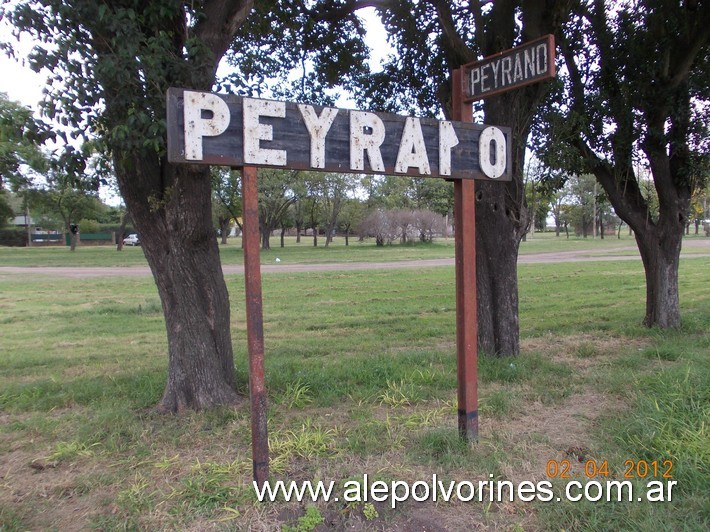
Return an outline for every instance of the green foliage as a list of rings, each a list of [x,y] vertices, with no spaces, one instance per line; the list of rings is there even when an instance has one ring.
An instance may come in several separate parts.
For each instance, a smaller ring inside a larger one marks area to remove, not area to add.
[[[50,72],[45,111],[49,117],[74,128],[76,136],[98,135],[98,145],[122,146],[127,149],[142,150],[146,147],[161,149],[161,129],[165,125],[159,114],[164,105],[164,88],[168,87],[167,78],[176,75],[181,59],[172,55],[175,18],[179,11],[179,2],[156,2],[142,10],[130,3],[110,5],[84,1],[66,2],[50,1],[25,1],[5,12],[17,29],[31,33],[52,46],[37,46],[30,56],[30,65],[37,70],[44,68]],[[110,95],[107,106],[103,108],[105,98]]]
[[[270,249],[269,237],[271,232],[279,226],[291,205],[297,200],[293,188],[299,179],[300,172],[291,170],[260,169],[259,173],[258,186],[259,210],[259,222],[262,233],[262,249]]]
[[[90,444],[86,444],[85,442],[77,441],[71,441],[69,442],[61,442],[57,443],[53,451],[47,456],[47,460],[52,461],[63,461],[76,458],[77,457],[90,457],[96,452],[95,449],[101,445],[97,442]]]
[[[7,196],[4,190],[0,189],[0,229],[7,225],[14,216],[14,210],[8,201]]]
[[[365,516],[366,520],[371,521],[378,518],[379,514],[373,504],[368,502],[364,504],[363,509],[363,515]]]
[[[699,359],[693,352],[686,353],[685,358],[671,370],[663,374],[646,376],[637,380],[634,393],[634,400],[641,416],[620,428],[621,439],[633,455],[647,460],[670,459],[674,462],[674,477],[683,485],[707,481],[707,476],[710,472],[710,451],[708,425],[710,418],[710,392],[706,384],[710,378],[710,368],[707,362]]]
[[[212,167],[211,171],[213,183],[213,217],[216,217],[217,227],[224,220],[235,220],[238,224],[242,214],[241,181],[241,176],[240,172],[222,167]]]
[[[253,96],[326,104],[332,104],[341,96],[340,87],[351,89],[358,85],[368,72],[368,51],[363,41],[364,29],[361,20],[353,14],[342,13],[338,16],[324,18],[318,6],[302,2],[256,0],[253,13],[239,31],[233,45],[226,58],[234,71],[220,82],[220,86]]]
[[[27,232],[23,229],[7,228],[9,229],[0,229],[0,246],[23,247],[27,246]]]
[[[78,224],[80,220],[95,216],[101,211],[103,206],[98,198],[80,187],[76,187],[73,182],[68,176],[61,174],[54,174],[49,183],[49,188],[35,192],[32,200],[37,209],[47,217],[54,217],[62,222],[62,229],[67,229],[70,223]]]
[[[91,219],[82,218],[78,223],[80,232],[83,233],[98,233],[100,228],[98,221]]]
[[[703,154],[708,153],[707,110],[710,93],[706,82],[709,62],[706,28],[710,21],[707,9],[698,7],[697,3],[675,3],[631,2],[611,8],[611,2],[581,2],[566,23],[558,41],[566,68],[559,70],[559,80],[549,98],[543,117],[536,125],[539,152],[550,166],[574,173],[594,172],[609,194],[616,212],[640,234],[654,230],[650,221],[675,224],[678,218],[677,207],[683,212],[693,190],[702,185]],[[659,213],[655,196],[677,197],[665,204],[666,213]],[[653,180],[649,182],[647,172],[638,162],[648,160]],[[674,163],[668,163],[670,153]]]
[[[22,190],[30,183],[33,172],[41,172],[46,170],[46,160],[40,149],[41,145],[47,140],[55,136],[47,126],[33,117],[32,110],[8,99],[7,94],[0,92],[0,191],[4,186],[8,186],[14,191]]]
[[[312,532],[316,527],[324,522],[324,518],[316,506],[308,506],[306,509],[305,514],[299,518],[295,527],[285,525],[281,528],[282,532]]]
[[[310,386],[304,383],[299,379],[295,382],[289,383],[283,395],[280,400],[281,403],[289,409],[296,408],[302,408],[313,401]]]
[[[335,431],[332,429],[327,429],[315,424],[308,418],[298,429],[272,433],[269,438],[269,450],[276,457],[280,457],[286,459],[297,456],[304,458],[311,458],[320,455],[324,455],[331,451],[334,443]]]
[[[419,2],[408,0],[394,3],[387,9],[380,12],[381,17],[389,38],[397,53],[388,59],[381,71],[372,74],[357,94],[359,104],[384,111],[433,116],[440,116],[445,106],[442,96],[447,94],[450,69],[459,65],[453,63],[460,59],[453,54],[443,30],[437,7],[433,2]],[[465,45],[470,45],[471,49],[466,51],[473,57],[477,51],[476,46],[472,41],[470,31],[475,27],[474,14],[471,9],[463,8],[456,14],[455,29]]]
[[[398,407],[411,405],[417,401],[418,389],[412,384],[401,380],[398,382],[387,380],[387,388],[379,397],[380,403],[391,407]]]

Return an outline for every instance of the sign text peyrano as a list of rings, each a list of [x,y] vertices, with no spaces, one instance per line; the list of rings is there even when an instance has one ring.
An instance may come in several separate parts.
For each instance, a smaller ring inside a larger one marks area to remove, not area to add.
[[[464,73],[464,98],[469,101],[485,98],[520,87],[554,77],[555,73],[555,49],[554,38],[551,34],[469,64],[463,65]]]
[[[397,174],[419,176],[511,180],[509,128],[360,111],[176,89],[168,89],[168,159],[175,163],[211,164],[237,167],[247,165],[309,170],[379,174]]]

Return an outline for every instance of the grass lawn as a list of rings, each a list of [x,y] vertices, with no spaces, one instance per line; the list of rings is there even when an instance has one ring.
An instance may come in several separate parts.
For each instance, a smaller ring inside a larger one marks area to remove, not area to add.
[[[261,251],[261,264],[272,264],[278,257],[282,264],[301,264],[390,261],[454,258],[454,239],[439,239],[431,243],[377,247],[371,238],[360,243],[356,237],[350,238],[350,245],[346,247],[344,238],[338,236],[328,248],[323,247],[324,239],[319,237],[319,247],[313,246],[311,237],[302,237],[301,242],[297,244],[295,237],[285,238],[285,248],[280,248],[279,237],[271,237],[271,250]],[[127,247],[120,253],[112,246],[79,246],[73,254],[65,247],[36,247],[30,248],[16,248],[0,247],[0,266],[110,267],[147,266],[141,247]],[[564,234],[557,238],[553,233],[537,233],[520,244],[520,254],[571,252],[582,252],[588,256],[619,255],[638,255],[634,238],[624,233],[619,240],[614,236],[601,239],[575,237],[565,238]],[[243,257],[240,238],[232,238],[227,245],[219,247],[223,264],[243,264]],[[710,253],[710,237],[690,235],[685,237],[688,244],[683,249],[683,254]]]
[[[684,325],[678,332],[642,328],[645,291],[642,268],[638,262],[527,264],[519,266],[522,354],[514,360],[482,358],[479,363],[481,442],[470,447],[459,440],[456,429],[454,268],[264,274],[266,362],[272,478],[287,480],[361,481],[363,474],[384,482],[430,480],[435,473],[441,481],[551,481],[558,496],[566,483],[551,466],[570,464],[568,473],[584,480],[585,468],[607,466],[608,477],[599,469],[590,481],[623,480],[631,461],[661,464],[658,472],[633,469],[630,479],[640,496],[648,480],[660,480],[672,461],[673,500],[664,502],[473,502],[401,502],[395,510],[381,502],[258,503],[251,483],[249,401],[235,408],[178,416],[162,416],[151,410],[162,394],[167,367],[164,322],[154,283],[150,278],[61,279],[0,273],[0,530],[59,529],[272,529],[311,530],[322,520],[321,529],[450,530],[489,528],[536,530],[703,530],[710,524],[710,358],[710,258],[688,258],[681,260],[680,285]],[[326,257],[328,262],[363,253],[356,261],[401,260],[410,253],[440,256],[454,246],[447,244],[428,246],[318,250],[295,248],[293,258]],[[242,393],[248,393],[243,278],[229,275],[236,369]],[[80,251],[70,256],[86,265],[114,265],[116,255],[143,260],[139,249]],[[49,266],[60,251],[0,251],[0,265],[14,264],[20,257],[41,256]],[[559,241],[540,242],[544,250],[559,250]]]

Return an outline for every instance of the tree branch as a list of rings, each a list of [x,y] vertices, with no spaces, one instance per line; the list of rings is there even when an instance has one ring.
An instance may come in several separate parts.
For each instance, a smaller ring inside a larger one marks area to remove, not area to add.
[[[204,5],[203,14],[195,26],[194,31],[195,36],[212,52],[211,62],[202,68],[209,69],[213,80],[219,63],[229,47],[237,31],[249,14],[253,7],[255,0],[231,0],[227,1],[207,0]]]
[[[669,88],[675,89],[687,78],[692,67],[699,53],[710,41],[710,10],[706,5],[699,16],[690,9],[687,9],[687,14],[688,19],[693,21],[694,31],[690,35],[687,43],[678,43],[672,54],[674,56],[672,63],[674,72],[671,77],[668,84]]]
[[[331,22],[339,20],[348,15],[350,15],[361,9],[372,7],[383,10],[393,9],[396,3],[392,0],[349,0],[341,4],[335,5],[333,0],[327,0],[314,7],[309,13],[314,20]]]
[[[449,47],[454,54],[455,60],[459,65],[475,61],[477,56],[460,36],[457,31],[451,10],[450,2],[438,0],[428,0],[431,5],[436,8],[440,25]]]

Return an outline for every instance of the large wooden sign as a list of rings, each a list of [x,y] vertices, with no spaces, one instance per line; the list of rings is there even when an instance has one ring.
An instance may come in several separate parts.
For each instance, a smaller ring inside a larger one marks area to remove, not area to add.
[[[509,128],[468,123],[419,118],[226,95],[170,88],[167,95],[168,145],[168,160],[174,163],[210,164],[236,167],[257,166],[338,172],[478,179],[510,180],[512,172],[510,161],[511,140]]]
[[[463,65],[464,101],[468,102],[489,97],[503,92],[547,79],[555,77],[555,44],[553,35],[547,35],[516,47],[487,57],[479,61]]]

